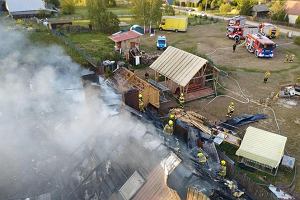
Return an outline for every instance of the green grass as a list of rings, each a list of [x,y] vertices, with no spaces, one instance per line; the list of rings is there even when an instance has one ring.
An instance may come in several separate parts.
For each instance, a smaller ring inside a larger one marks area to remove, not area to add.
[[[47,31],[37,31],[35,32],[31,32],[29,33],[29,37],[30,41],[31,41],[37,45],[44,46],[54,45],[58,45],[64,48],[65,52],[71,57],[73,61],[78,63],[84,66],[87,66],[88,64],[77,52],[72,49],[68,47],[58,38]]]
[[[113,50],[114,50],[114,44],[108,37],[108,35],[101,33],[91,32],[93,33],[77,33],[67,34],[68,38],[74,43],[75,43],[77,47],[84,50],[93,57],[97,61],[109,59],[115,59],[116,55]]]
[[[132,15],[130,8],[126,7],[116,7],[112,8],[107,9],[117,15]]]

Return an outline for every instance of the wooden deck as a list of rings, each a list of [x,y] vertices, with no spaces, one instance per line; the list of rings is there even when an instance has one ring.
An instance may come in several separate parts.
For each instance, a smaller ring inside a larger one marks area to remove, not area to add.
[[[213,89],[211,88],[205,87],[207,88],[202,88],[196,91],[188,93],[185,96],[185,101],[187,102],[191,101],[205,97],[215,95],[215,93]]]

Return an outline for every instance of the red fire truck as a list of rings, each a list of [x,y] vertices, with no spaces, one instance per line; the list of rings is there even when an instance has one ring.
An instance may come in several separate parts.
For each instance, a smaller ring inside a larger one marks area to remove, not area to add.
[[[226,36],[237,41],[242,40],[240,39],[245,39],[246,35],[249,34],[254,34],[259,32],[259,28],[256,26],[228,26]]]
[[[228,26],[245,26],[246,22],[246,17],[239,16],[235,16],[235,17],[229,19],[228,22]]]
[[[254,53],[256,57],[272,58],[273,56],[273,51],[276,47],[276,44],[271,40],[265,36],[264,36],[260,34],[248,34],[246,37],[246,46],[247,50],[251,53]]]

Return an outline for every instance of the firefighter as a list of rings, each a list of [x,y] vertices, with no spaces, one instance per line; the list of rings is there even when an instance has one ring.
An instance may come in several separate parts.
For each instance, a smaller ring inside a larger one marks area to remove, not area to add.
[[[147,71],[145,74],[145,80],[147,80],[148,82],[149,78],[149,73]]]
[[[163,130],[165,134],[170,135],[172,135],[174,130],[173,125],[174,127],[174,122],[171,120],[170,119],[166,125],[165,124],[164,130]]]
[[[266,84],[271,74],[270,71],[266,71],[264,77],[264,83]]]
[[[206,157],[203,153],[204,152],[199,151],[199,153],[197,154],[199,161],[200,164],[203,165],[207,162],[207,158]]]
[[[237,42],[233,44],[233,54],[235,51],[237,46]]]
[[[185,101],[184,95],[185,94],[181,93],[179,99],[179,104],[180,108],[182,108],[183,110]]]
[[[175,121],[175,115],[171,113],[169,115],[169,120]]]
[[[228,107],[227,114],[226,116],[228,117],[232,117],[232,115],[234,111],[235,107],[234,109],[234,102],[231,102]]]
[[[143,95],[141,94],[139,94],[139,109],[141,112],[145,112],[144,103],[143,99]]]
[[[289,54],[286,54],[285,59],[284,63],[285,62],[289,62],[289,56],[290,58]]]
[[[289,58],[289,62],[292,63],[294,61],[295,55],[293,54],[291,54]]]
[[[218,172],[219,176],[220,176],[224,178],[226,175],[227,168],[226,167],[226,162],[227,161],[223,160],[221,161],[221,165],[219,173]]]

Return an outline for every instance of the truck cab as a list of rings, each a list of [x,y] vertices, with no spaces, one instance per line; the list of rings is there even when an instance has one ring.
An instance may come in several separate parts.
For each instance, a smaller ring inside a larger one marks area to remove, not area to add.
[[[262,35],[267,36],[267,37],[273,39],[271,38],[275,38],[279,37],[280,33],[280,29],[276,26],[272,24],[268,23],[261,23],[259,26],[259,30]]]
[[[246,22],[246,17],[239,16],[235,16],[235,17],[229,19],[228,22],[228,26],[245,26]]]
[[[260,34],[248,34],[246,37],[246,46],[247,50],[251,53],[254,53],[256,57],[263,58],[272,58],[274,54],[273,53],[274,49],[276,48],[276,44],[271,40],[265,36],[264,36]]]
[[[158,50],[162,50],[161,49],[165,50],[167,47],[167,41],[165,36],[158,36],[156,44]]]
[[[242,40],[240,39],[245,39],[246,35],[250,33],[253,34],[260,32],[257,26],[228,26],[226,36],[237,41]]]

